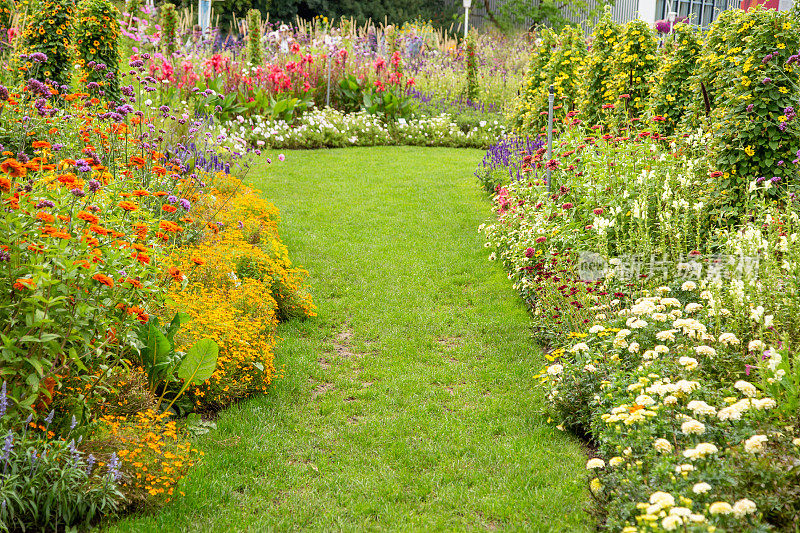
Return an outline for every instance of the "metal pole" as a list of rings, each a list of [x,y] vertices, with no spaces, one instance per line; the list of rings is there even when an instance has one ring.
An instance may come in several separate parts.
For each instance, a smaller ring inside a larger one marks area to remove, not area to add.
[[[552,158],[552,141],[553,119],[554,91],[554,86],[550,84],[548,98],[548,109],[547,144],[547,160],[548,164]],[[546,172],[547,178],[547,184],[548,192],[551,192],[551,176],[552,170],[548,167]]]
[[[329,51],[328,59],[327,64],[328,62],[327,69],[327,82],[326,103],[326,107],[330,107],[330,95],[331,73],[331,69],[332,51]]]
[[[465,7],[465,14],[464,33],[464,37],[465,41],[467,39],[468,31],[469,11],[469,7]]]

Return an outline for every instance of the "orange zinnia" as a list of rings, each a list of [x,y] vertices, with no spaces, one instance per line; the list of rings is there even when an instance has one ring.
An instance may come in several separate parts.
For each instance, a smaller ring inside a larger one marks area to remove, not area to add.
[[[117,205],[121,208],[127,211],[135,211],[139,209],[139,207],[136,203],[128,201],[122,201]]]
[[[6,174],[12,177],[24,177],[27,175],[27,171],[24,165],[15,159],[9,158],[0,163],[0,170]]]
[[[4,177],[0,177],[0,190],[7,191],[5,192],[10,192],[12,182],[8,179]]]
[[[202,259],[197,257],[192,257],[191,260],[193,263],[199,266],[205,264],[205,260]]]
[[[146,190],[138,189],[140,190],[134,190],[131,194],[135,197],[145,197],[150,196],[150,192]]]
[[[37,219],[40,220],[44,221],[46,223],[53,223],[55,220],[55,216],[49,213],[43,211],[39,211],[36,216]]]
[[[114,288],[114,282],[112,278],[103,274],[98,273],[91,277],[93,279],[110,288]]]
[[[79,211],[76,216],[78,219],[83,220],[91,224],[99,224],[99,217],[89,212],[83,211]]]
[[[51,144],[49,142],[45,141],[34,141],[31,146],[35,149],[49,149],[51,148]]]
[[[170,267],[169,270],[169,274],[174,280],[178,282],[182,281],[183,277],[183,275],[181,271],[176,267]]]
[[[104,227],[94,224],[96,225],[91,225],[89,229],[94,233],[105,236],[109,234],[110,230]]]
[[[136,259],[142,263],[145,264],[149,264],[151,260],[149,256],[147,254],[141,253],[134,253],[131,257]]]
[[[168,213],[172,213],[176,211],[178,209],[174,206],[169,204],[166,204],[162,206],[162,210]]]
[[[27,289],[32,290],[36,288],[36,284],[32,279],[28,278],[18,278],[14,284],[13,283],[13,288],[18,290],[22,290]]]
[[[142,168],[145,164],[146,163],[145,159],[139,156],[134,156],[130,158],[129,163],[130,165],[138,168]]]
[[[159,228],[165,231],[172,232],[176,232],[181,231],[181,228],[176,224],[172,222],[168,221],[161,221],[159,224]]]
[[[138,280],[131,278],[126,278],[124,282],[130,284],[136,288],[141,289],[143,288],[143,286]]]
[[[167,192],[163,191],[158,191],[154,193],[153,192],[154,196],[160,197],[167,196],[168,194]]]

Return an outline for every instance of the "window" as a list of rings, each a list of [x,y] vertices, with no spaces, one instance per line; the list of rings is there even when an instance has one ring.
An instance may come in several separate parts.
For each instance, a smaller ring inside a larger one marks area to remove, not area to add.
[[[677,18],[688,17],[690,22],[705,28],[709,26],[717,17],[722,10],[739,7],[739,0],[657,0],[656,7],[656,19],[666,19],[670,10],[674,11],[678,13]]]

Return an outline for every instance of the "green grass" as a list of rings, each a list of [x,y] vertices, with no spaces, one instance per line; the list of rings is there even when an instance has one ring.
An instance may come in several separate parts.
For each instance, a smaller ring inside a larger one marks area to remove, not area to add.
[[[281,231],[295,261],[309,269],[319,317],[280,325],[276,362],[286,375],[275,382],[270,394],[231,407],[219,414],[218,430],[197,441],[206,456],[180,486],[186,494],[153,515],[127,517],[113,526],[120,531],[415,530],[503,529],[524,531],[583,530],[586,519],[585,458],[579,442],[548,424],[540,413],[544,399],[532,376],[543,366],[526,310],[497,263],[489,263],[477,226],[491,217],[489,205],[472,174],[483,153],[474,150],[383,147],[287,153],[286,162],[257,166],[249,181],[282,210]]]

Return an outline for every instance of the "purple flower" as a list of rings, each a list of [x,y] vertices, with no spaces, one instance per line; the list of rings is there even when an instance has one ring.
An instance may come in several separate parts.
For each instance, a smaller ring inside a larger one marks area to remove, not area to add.
[[[86,196],[86,195],[85,191],[79,188],[75,188],[70,191],[72,195],[76,197],[77,198],[81,198]]]
[[[77,425],[77,420],[75,416],[73,414],[72,417],[70,426],[70,430],[74,430],[74,429]]]
[[[788,125],[787,122],[780,122],[778,125],[778,129],[782,132],[786,130]]]
[[[86,461],[87,467],[87,475],[91,475],[95,462],[96,462],[94,457],[93,454],[89,454]]]
[[[745,364],[745,372],[747,376],[749,376],[751,371],[751,369],[758,368],[754,365]]]
[[[177,197],[173,195],[169,195],[167,198],[167,201],[172,204],[176,203],[178,200],[178,198]]]
[[[754,104],[749,104],[747,107],[747,111],[750,112],[752,112],[754,107]]]
[[[55,143],[53,144],[52,145],[52,150],[53,152],[57,152],[61,150],[62,149],[64,145],[60,143]]]
[[[5,86],[1,85],[0,86],[0,101],[7,101],[9,98],[9,94],[8,90]]]
[[[0,250],[0,262],[9,262],[11,257],[9,252],[4,250]]]
[[[111,456],[109,460],[108,469],[109,474],[110,474],[114,481],[118,480],[120,475],[119,468],[119,460],[115,451]]]
[[[7,395],[7,385],[5,379],[0,390],[0,419],[6,414],[8,402]]]
[[[38,63],[42,63],[46,62],[48,58],[46,54],[40,52],[36,52],[32,54],[31,53],[30,58],[31,60]]]
[[[3,455],[2,460],[5,462],[8,458],[13,447],[13,434],[10,429],[7,435],[6,435],[4,444],[3,449]]]
[[[764,181],[765,181],[766,178],[764,177],[759,177],[756,181],[756,183],[760,183]]]
[[[237,225],[238,229],[242,229],[244,228],[244,224],[241,220],[237,222]]]
[[[41,200],[34,206],[38,209],[47,208],[51,208],[55,206],[55,205],[52,201],[48,200]]]
[[[774,176],[776,177],[771,178],[770,182],[773,183],[777,183],[781,181],[781,177],[780,177]]]
[[[88,188],[90,192],[95,192],[101,188],[101,185],[99,181],[93,179],[88,181],[87,188]]]
[[[189,200],[184,198],[182,198],[179,203],[180,203],[181,208],[188,212],[191,208],[191,204]]]
[[[78,170],[82,172],[90,172],[91,168],[88,162],[84,159],[80,159],[76,160],[75,165],[77,169]]]
[[[51,410],[51,411],[45,419],[45,423],[46,422],[48,426],[52,423],[54,416],[54,410]]]
[[[768,77],[765,77],[762,81],[763,84],[768,84],[772,82],[772,79]]]

